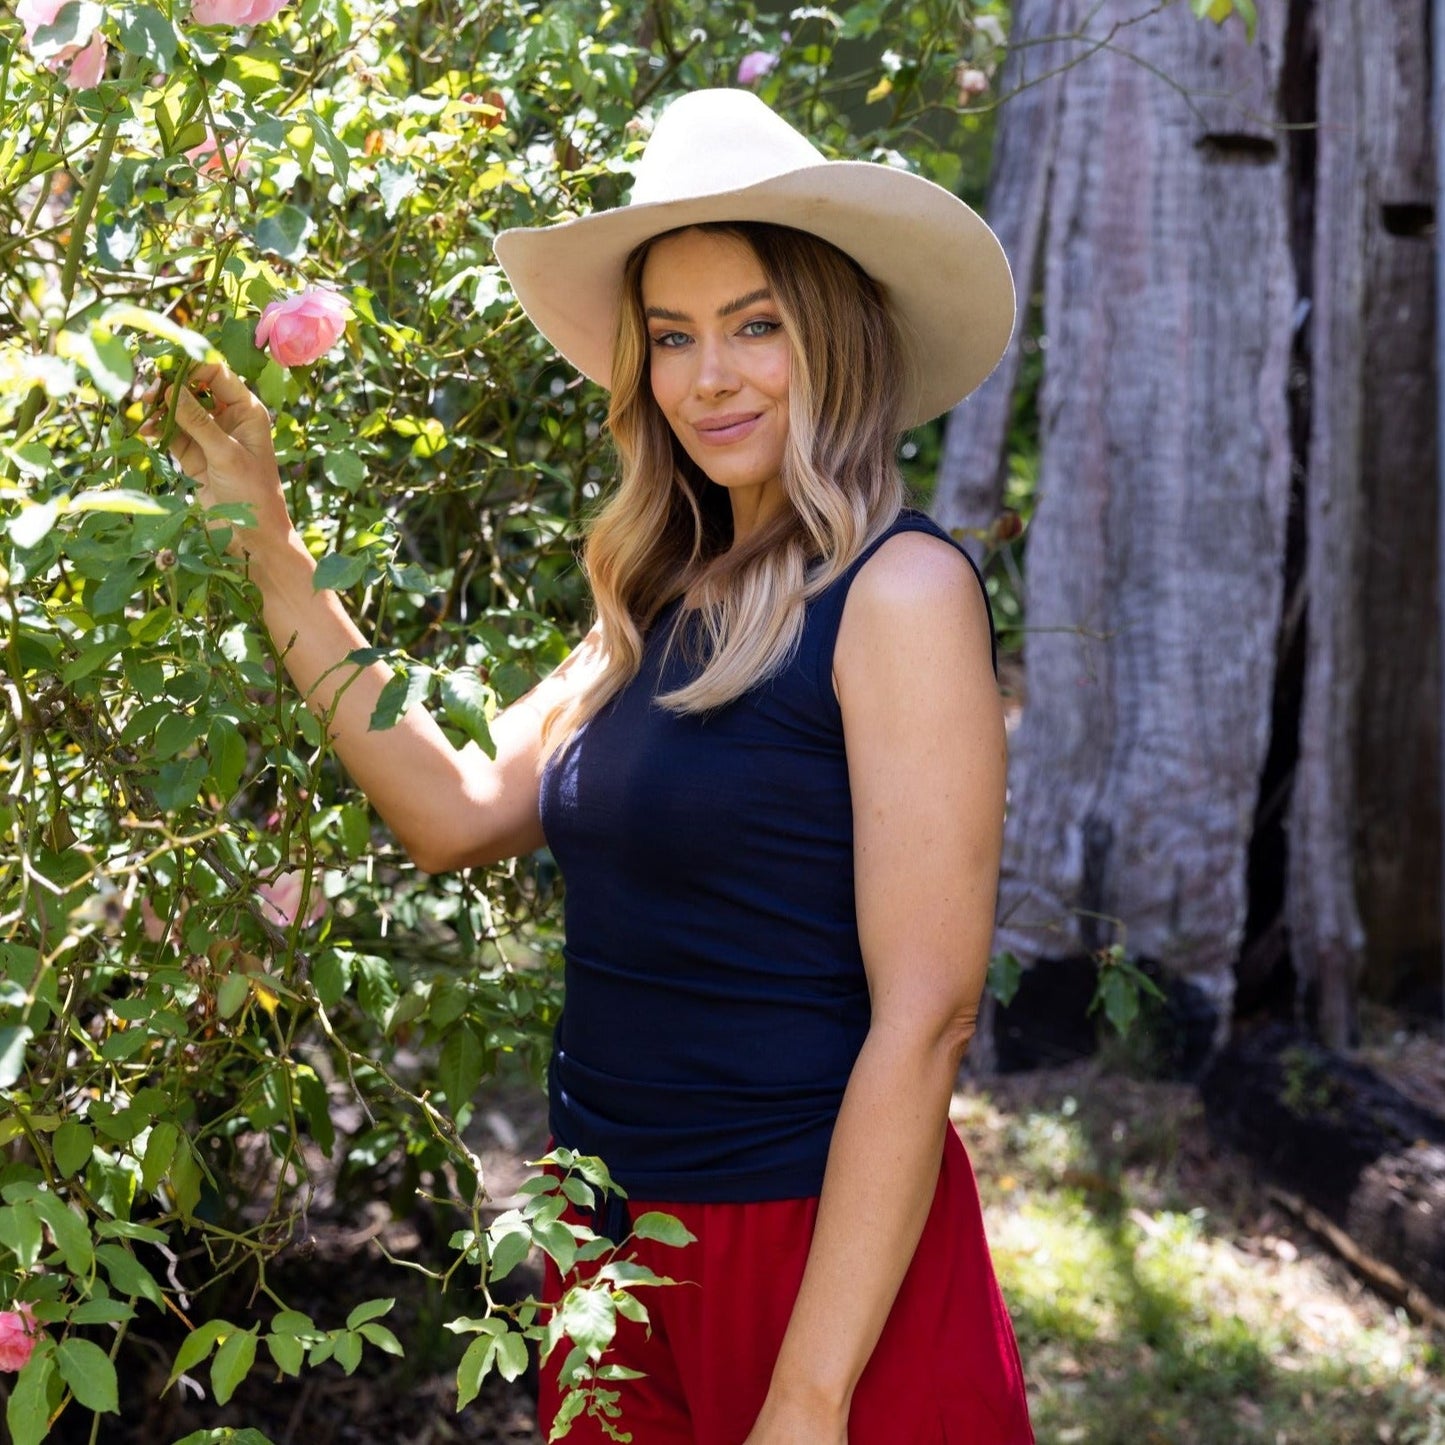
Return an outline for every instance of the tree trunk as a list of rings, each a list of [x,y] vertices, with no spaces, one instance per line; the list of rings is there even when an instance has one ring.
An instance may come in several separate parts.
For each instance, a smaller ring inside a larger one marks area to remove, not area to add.
[[[1051,173],[1064,76],[1060,72],[1074,47],[1058,39],[1073,27],[1077,0],[1018,0],[1014,8],[1008,54],[998,84],[1003,101],[995,128],[987,215],[1009,258],[1018,299],[1019,318],[1011,344],[995,372],[973,396],[954,409],[947,420],[932,513],[946,528],[984,531],[1000,509],[1013,401],[1037,276],[1047,190]],[[981,548],[969,549],[981,561]]]
[[[1045,254],[1044,324],[1048,345],[1042,404],[1043,455],[1036,515],[1027,539],[1027,704],[1013,742],[998,944],[1029,960],[1122,942],[1130,954],[1151,956],[1201,986],[1227,1020],[1246,909],[1245,865],[1254,803],[1268,738],[1290,455],[1285,389],[1295,292],[1288,247],[1287,171],[1275,124],[1283,35],[1282,6],[1261,6],[1259,36],[1251,45],[1237,20],[1216,28],[1175,5],[1141,20],[1133,0],[1106,0],[1091,7],[1090,33],[1115,32],[1115,48],[1095,52],[1063,75]]]
[[[1355,997],[1368,946],[1374,993],[1390,998],[1426,969],[1437,976],[1440,941],[1440,714],[1420,702],[1440,696],[1437,602],[1433,286],[1433,158],[1430,152],[1427,0],[1335,0],[1319,9],[1319,117],[1308,510],[1308,643],[1299,760],[1291,815],[1288,914],[1292,952],[1306,1015],[1333,1047],[1356,1042]]]

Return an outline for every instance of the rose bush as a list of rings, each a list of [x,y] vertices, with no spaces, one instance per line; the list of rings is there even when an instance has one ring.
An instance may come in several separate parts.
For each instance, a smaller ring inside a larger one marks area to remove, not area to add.
[[[71,1412],[94,1412],[100,1439],[141,1408],[154,1357],[208,1409],[226,1403],[253,1371],[378,1368],[409,1344],[382,1323],[390,1301],[337,1298],[330,1316],[312,1319],[285,1298],[284,1272],[319,1181],[346,1211],[380,1200],[433,1215],[439,1252],[410,1264],[478,1301],[452,1323],[460,1407],[489,1373],[520,1374],[528,1340],[566,1352],[575,1411],[612,1411],[604,1354],[618,1311],[641,1311],[640,1278],[617,1263],[551,1316],[493,1290],[536,1247],[563,1266],[611,1247],[559,1222],[562,1205],[607,1187],[602,1163],[559,1156],[563,1180],[534,1186],[503,1213],[489,1200],[472,1111],[483,1079],[543,1075],[557,1000],[555,872],[547,856],[439,879],[419,874],[379,828],[330,755],[323,730],[285,685],[245,572],[224,547],[226,511],[203,517],[161,447],[139,435],[151,386],[219,352],[271,406],[292,511],[325,586],[345,591],[376,656],[396,669],[372,723],[385,729],[414,701],[431,701],[455,743],[489,747],[488,721],[562,657],[587,620],[572,538],[609,474],[602,395],[553,358],[521,317],[491,256],[497,230],[620,200],[656,105],[679,89],[732,82],[749,53],[777,58],[752,84],[836,154],[911,161],[976,201],[986,170],[987,118],[957,111],[958,66],[995,63],[974,22],[1002,6],[883,2],[766,16],[753,5],[525,3],[221,0],[122,6],[21,0],[17,21],[1,19],[0,162],[8,244],[0,253],[0,1203],[0,1351],[21,1365],[5,1404],[11,1440],[32,1445]],[[920,433],[911,466],[924,478],[937,437]]]

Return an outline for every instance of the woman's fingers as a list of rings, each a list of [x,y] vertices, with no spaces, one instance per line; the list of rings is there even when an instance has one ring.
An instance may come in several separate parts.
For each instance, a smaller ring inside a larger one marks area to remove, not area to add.
[[[189,390],[183,388],[179,394],[175,413],[177,423],[199,448],[208,466],[214,467],[223,463],[228,448],[234,445],[233,440]]]
[[[189,384],[208,391],[219,404],[228,406],[259,402],[240,377],[224,363],[209,363],[195,366],[189,374]]]

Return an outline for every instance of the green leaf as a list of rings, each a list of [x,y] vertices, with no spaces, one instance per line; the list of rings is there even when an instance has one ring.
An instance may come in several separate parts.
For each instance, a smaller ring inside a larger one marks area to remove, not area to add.
[[[574,1287],[564,1296],[561,1312],[561,1328],[564,1334],[576,1344],[586,1350],[589,1358],[596,1361],[610,1344],[616,1333],[616,1305],[606,1290]]]
[[[695,1238],[679,1220],[661,1211],[650,1211],[642,1214],[633,1221],[631,1232],[634,1238],[659,1242],[674,1247],[682,1247],[689,1243],[694,1242]]]
[[[120,1323],[134,1318],[135,1310],[129,1303],[113,1298],[96,1298],[85,1302],[72,1311],[69,1318],[72,1325],[78,1326],[107,1323]]]
[[[334,1357],[348,1375],[353,1374],[360,1363],[363,1349],[362,1339],[359,1334],[348,1330],[334,1333]]]
[[[265,1343],[272,1358],[282,1372],[294,1377],[299,1373],[303,1363],[306,1345],[294,1335],[278,1334],[273,1332],[265,1337]]]
[[[188,1139],[183,1134],[178,1140],[174,1159],[170,1168],[168,1177],[177,1212],[184,1221],[191,1222],[201,1195],[202,1172]]]
[[[218,716],[212,722],[207,737],[206,748],[210,763],[210,775],[222,799],[229,799],[237,790],[248,759],[246,742],[235,722],[229,718]]]
[[[88,371],[95,386],[107,399],[118,402],[127,394],[133,382],[133,363],[129,349],[121,338],[111,334],[98,323],[85,331],[60,331],[55,340],[56,352],[63,358],[77,362]]]
[[[28,1270],[32,1268],[38,1259],[42,1243],[42,1232],[40,1220],[26,1203],[0,1207],[0,1244],[13,1251],[18,1267]]]
[[[238,1012],[249,996],[250,986],[248,975],[240,972],[232,972],[224,978],[217,990],[216,999],[217,1011],[220,1017],[228,1019]]]
[[[322,472],[332,484],[349,493],[355,494],[365,482],[367,471],[365,463],[357,456],[346,451],[328,450],[321,463]]]
[[[525,1339],[520,1333],[509,1332],[497,1339],[496,1354],[496,1362],[498,1369],[504,1380],[513,1381],[519,1378],[527,1369],[528,1361]]]
[[[186,713],[171,713],[160,724],[153,735],[152,754],[157,759],[173,758],[196,742],[206,729],[207,720],[204,716]]]
[[[219,1340],[234,1332],[237,1328],[221,1318],[206,1322],[191,1332],[183,1342],[177,1353],[165,1387],[169,1389],[181,1375],[188,1372],[209,1356]]]
[[[88,489],[71,497],[64,506],[67,513],[94,512],[134,515],[166,516],[170,512],[161,502],[144,493],[122,488],[109,489]]]
[[[493,1366],[498,1338],[490,1334],[481,1334],[470,1343],[459,1364],[457,1372],[457,1411],[464,1409],[477,1395],[483,1382]]]
[[[0,1028],[0,1088],[8,1088],[14,1085],[23,1071],[26,1050],[33,1033],[28,1024]]]
[[[94,1258],[90,1233],[82,1219],[54,1194],[38,1192],[30,1202],[33,1210],[49,1228],[66,1266],[72,1275],[83,1278],[90,1273]]]
[[[306,242],[316,227],[308,214],[295,206],[284,203],[261,217],[255,226],[253,237],[258,250],[275,255],[283,260],[295,263],[304,261],[307,251]]]
[[[414,168],[409,165],[383,158],[379,163],[377,171],[379,191],[382,199],[384,212],[388,220],[393,220],[403,202],[420,190],[420,180]]]
[[[55,1351],[38,1348],[22,1368],[11,1391],[6,1410],[6,1418],[12,1445],[38,1445],[48,1434],[49,1419],[48,1386],[55,1367]]]
[[[475,675],[467,672],[450,672],[442,677],[440,692],[443,709],[448,719],[477,743],[488,757],[495,757],[495,748],[489,730],[487,711],[490,695],[488,690]]]
[[[207,775],[208,763],[204,757],[193,757],[163,764],[153,785],[154,795],[159,806],[169,812],[176,812],[193,804]]]
[[[1021,982],[1022,967],[1018,959],[1012,952],[1004,950],[990,958],[987,979],[987,987],[1001,1005],[1007,1007],[1016,994]]]
[[[322,146],[331,162],[337,180],[344,188],[349,177],[350,157],[346,146],[340,141],[331,128],[313,109],[306,109],[303,114],[313,133]]]
[[[52,1146],[55,1163],[62,1176],[68,1176],[81,1170],[90,1159],[94,1146],[94,1137],[91,1129],[77,1121],[68,1121],[55,1132]]]
[[[177,1445],[273,1445],[269,1438],[254,1428],[217,1427],[193,1432],[175,1443]]]
[[[395,725],[410,707],[425,700],[435,675],[431,669],[420,664],[409,663],[405,670],[398,670],[382,688],[369,723],[370,730],[385,730]]]
[[[326,1156],[330,1157],[334,1149],[335,1135],[326,1087],[322,1080],[308,1067],[297,1069],[295,1077],[302,1108],[308,1121],[310,1135]]]
[[[91,1341],[75,1336],[71,1336],[60,1343],[56,1351],[56,1361],[61,1375],[82,1407],[95,1412],[114,1412],[118,1410],[117,1381],[114,1365],[104,1351]]]
[[[317,997],[324,1009],[333,1009],[350,987],[352,976],[352,962],[350,956],[333,949],[323,953],[314,966],[312,980]]]
[[[320,559],[315,570],[313,581],[313,591],[330,590],[345,591],[357,584],[365,574],[370,560],[365,556],[328,553]]]
[[[362,1323],[381,1318],[390,1312],[396,1303],[394,1298],[368,1300],[358,1305],[347,1315],[346,1326],[347,1330],[357,1330]]]
[[[129,53],[138,56],[164,71],[172,70],[178,51],[178,40],[174,27],[160,12],[147,5],[134,6],[126,5],[119,10],[121,46]]]
[[[149,1272],[129,1251],[117,1244],[103,1243],[95,1247],[96,1257],[104,1267],[113,1287],[118,1294],[128,1297],[142,1297],[159,1307],[164,1308],[164,1299],[161,1289]]]
[[[444,1044],[439,1061],[439,1079],[452,1114],[471,1102],[482,1077],[485,1063],[485,1052],[482,1042],[470,1026],[463,1023],[452,1031]]]
[[[36,546],[51,530],[59,514],[60,504],[56,499],[38,503],[23,502],[20,512],[9,520],[5,527],[15,547],[26,549]]]
[[[165,1231],[131,1221],[118,1219],[103,1219],[95,1222],[94,1226],[96,1235],[103,1238],[122,1238],[136,1240],[152,1244],[163,1245],[169,1243],[169,1236]]]
[[[523,1224],[512,1226],[493,1240],[491,1235],[497,1227],[495,1223],[488,1232],[491,1264],[487,1274],[490,1281],[498,1281],[506,1277],[529,1253],[531,1245],[530,1233]]]
[[[258,1338],[255,1330],[233,1332],[221,1342],[211,1366],[212,1391],[217,1404],[225,1405],[249,1373],[255,1358]]]
[[[157,1123],[150,1131],[142,1160],[141,1186],[146,1193],[153,1195],[169,1169],[175,1154],[180,1130],[174,1122],[164,1120]]]
[[[180,325],[163,314],[132,303],[122,302],[108,308],[99,319],[99,323],[111,331],[124,327],[143,331],[176,346],[198,363],[215,362],[222,359],[222,353],[203,335]]]
[[[1097,995],[1101,999],[1106,1014],[1111,1024],[1120,1035],[1126,1035],[1137,1018],[1139,1009],[1138,986],[1119,969],[1107,969],[1100,978],[1097,987]]]
[[[378,1348],[389,1354],[399,1357],[404,1356],[404,1350],[396,1336],[386,1327],[373,1321],[359,1326],[359,1333]]]

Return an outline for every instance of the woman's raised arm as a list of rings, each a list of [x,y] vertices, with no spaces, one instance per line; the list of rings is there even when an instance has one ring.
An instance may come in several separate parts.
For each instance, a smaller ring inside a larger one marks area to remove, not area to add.
[[[497,755],[491,760],[473,743],[457,751],[425,708],[415,704],[390,730],[371,731],[370,717],[391,670],[382,662],[359,668],[343,661],[350,652],[369,645],[335,591],[313,589],[315,565],[291,522],[275,458],[270,417],[260,400],[224,365],[195,367],[187,384],[210,393],[215,410],[209,411],[185,388],[176,405],[177,434],[170,443],[175,462],[198,483],[202,504],[248,502],[255,510],[256,526],[234,528],[229,549],[245,557],[250,577],[262,592],[264,621],[291,678],[312,712],[325,722],[335,753],[417,866],[430,873],[489,863],[535,849],[544,843],[538,810],[542,725],[548,713],[588,679],[601,644],[595,632],[548,678],[498,716],[491,729]],[[142,430],[154,436],[154,422]]]

